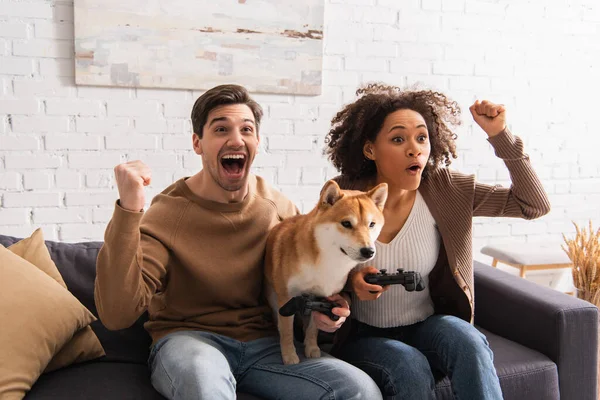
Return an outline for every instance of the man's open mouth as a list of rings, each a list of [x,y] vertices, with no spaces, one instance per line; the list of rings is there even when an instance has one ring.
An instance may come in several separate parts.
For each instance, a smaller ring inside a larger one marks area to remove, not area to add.
[[[245,154],[227,154],[222,156],[220,161],[223,168],[226,173],[231,176],[235,176],[239,175],[243,173],[246,162],[246,158]]]

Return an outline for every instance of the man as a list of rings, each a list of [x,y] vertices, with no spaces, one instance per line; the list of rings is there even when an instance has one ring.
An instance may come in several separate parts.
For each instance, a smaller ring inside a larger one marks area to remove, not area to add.
[[[165,397],[175,399],[235,399],[237,390],[266,398],[321,399],[378,399],[381,395],[375,383],[359,369],[326,355],[315,359],[302,359],[299,365],[283,366],[277,334],[271,311],[262,297],[264,247],[269,230],[280,221],[297,213],[296,207],[262,179],[249,173],[257,149],[262,109],[240,85],[223,85],[211,89],[198,98],[192,110],[193,150],[202,157],[203,170],[191,177],[177,181],[154,198],[148,210],[144,213],[144,187],[151,182],[151,170],[139,160],[118,165],[115,174],[120,198],[105,232],[105,242],[98,256],[95,300],[101,320],[110,330],[129,327],[147,309],[151,318],[145,325],[153,340],[149,362],[152,384]],[[339,296],[336,301],[344,305],[332,311],[341,317],[336,323],[318,312],[313,317],[321,330],[334,332],[349,314],[348,302]]]

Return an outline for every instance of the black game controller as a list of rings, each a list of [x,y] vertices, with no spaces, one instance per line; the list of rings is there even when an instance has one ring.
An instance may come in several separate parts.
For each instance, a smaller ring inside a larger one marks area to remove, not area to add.
[[[312,295],[302,294],[304,295],[293,297],[279,309],[279,314],[283,316],[292,316],[298,311],[302,312],[302,315],[306,316],[310,315],[311,311],[317,311],[326,315],[334,321],[339,320],[339,316],[332,313],[332,309],[335,307],[340,307],[340,305],[334,302],[328,300],[322,297],[317,297]]]
[[[407,291],[421,291],[425,289],[425,286],[419,273],[412,271],[405,271],[402,269],[397,269],[397,273],[391,274],[387,274],[387,269],[381,269],[379,273],[375,274],[369,274],[365,275],[365,281],[368,283],[383,286],[387,285],[400,284],[404,286]],[[377,293],[372,291],[371,291],[371,293]]]

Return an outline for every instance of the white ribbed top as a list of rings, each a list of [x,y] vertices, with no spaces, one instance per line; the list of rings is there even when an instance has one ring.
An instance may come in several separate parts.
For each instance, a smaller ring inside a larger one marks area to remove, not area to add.
[[[418,192],[412,209],[404,225],[393,240],[387,244],[376,241],[376,253],[375,258],[364,265],[372,265],[378,269],[387,269],[388,274],[395,273],[397,268],[402,268],[406,271],[415,271],[420,273],[426,288],[420,292],[407,292],[403,285],[393,285],[375,301],[361,301],[353,293],[352,298],[352,314],[353,318],[370,325],[383,328],[409,325],[423,320],[433,314],[434,310],[433,303],[430,296],[428,275],[432,270],[438,258],[441,238],[437,229],[435,221],[420,193]]]

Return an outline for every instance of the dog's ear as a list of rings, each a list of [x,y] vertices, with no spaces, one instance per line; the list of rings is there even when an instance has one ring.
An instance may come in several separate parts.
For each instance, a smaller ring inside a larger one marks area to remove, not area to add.
[[[388,196],[388,187],[387,183],[382,183],[367,192],[367,194],[374,202],[379,209],[382,211]]]
[[[333,180],[329,180],[323,187],[320,194],[320,204],[330,206],[334,204],[343,197],[340,188],[337,183]]]

